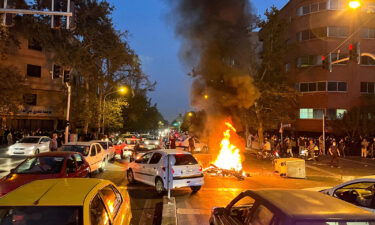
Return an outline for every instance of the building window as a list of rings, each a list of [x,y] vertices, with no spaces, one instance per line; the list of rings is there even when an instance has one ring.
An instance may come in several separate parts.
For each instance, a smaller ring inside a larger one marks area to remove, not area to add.
[[[361,31],[361,37],[365,39],[374,39],[375,37],[375,28],[363,28]]]
[[[42,51],[42,48],[39,42],[38,42],[34,39],[29,39],[28,42],[28,49],[36,50],[38,51]]]
[[[327,9],[327,2],[321,2],[319,3],[315,3],[299,7],[297,11],[297,15],[300,16],[325,10]]]
[[[300,92],[314,92],[318,91],[323,92],[327,91],[330,92],[346,92],[347,90],[347,83],[345,82],[341,82],[331,81],[329,82],[324,81],[320,82],[316,82],[304,83],[300,83],[299,88]]]
[[[346,109],[337,109],[336,112],[336,118],[341,119],[342,119],[344,115],[347,111]]]
[[[375,90],[375,83],[373,82],[361,82],[360,85],[360,92],[363,93],[373,94],[375,92],[374,88]]]
[[[343,38],[348,36],[348,27],[328,27],[328,37],[330,37]]]
[[[27,64],[27,76],[35,77],[39,77],[40,79],[41,75],[41,66]]]
[[[326,82],[318,82],[318,86],[317,84],[318,88],[318,91],[326,91]]]
[[[291,68],[291,64],[289,63],[287,64],[285,64],[285,72],[289,72]]]
[[[300,119],[322,119],[324,114],[324,110],[322,109],[303,108],[301,108],[300,111]]]
[[[333,62],[347,58],[348,58],[348,54],[336,53],[331,53],[331,58],[332,62]],[[346,65],[348,62],[348,60],[347,60],[333,64],[336,65]]]
[[[302,56],[297,59],[297,67],[302,68],[300,67],[305,67],[317,65],[320,63],[318,59],[320,57],[311,55],[309,56]]]
[[[367,65],[374,66],[375,64],[375,60],[372,58],[368,56],[361,56],[361,65]]]
[[[35,94],[24,94],[23,98],[24,102],[24,104],[33,106],[37,105],[37,95]]]
[[[329,9],[332,10],[340,10],[345,8],[345,6],[346,0],[330,0],[329,3],[330,3],[329,5]]]
[[[312,40],[314,39],[327,37],[327,28],[325,27],[320,27],[322,28],[318,28],[307,30],[302,31],[297,33],[297,40],[300,41]]]

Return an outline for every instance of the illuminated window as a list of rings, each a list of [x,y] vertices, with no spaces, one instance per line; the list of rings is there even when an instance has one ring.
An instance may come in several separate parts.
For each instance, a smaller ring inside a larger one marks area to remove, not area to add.
[[[301,109],[300,110],[300,119],[312,119],[313,117],[313,109],[309,108],[303,108]]]
[[[343,118],[343,115],[348,111],[345,109],[337,109],[336,112],[336,118],[340,118],[339,119]]]

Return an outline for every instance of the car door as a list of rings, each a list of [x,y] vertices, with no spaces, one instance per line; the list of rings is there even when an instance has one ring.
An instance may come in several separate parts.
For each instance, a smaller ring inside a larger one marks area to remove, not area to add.
[[[90,170],[90,169],[84,159],[80,154],[74,154],[74,158],[76,162],[77,168],[77,177],[85,177],[89,176]]]
[[[107,158],[107,153],[105,149],[104,151],[104,149],[100,144],[96,143],[95,146],[96,144],[97,155],[97,159],[99,162],[99,167],[100,165],[100,164],[103,160]]]
[[[96,146],[97,145],[93,144],[90,147],[90,149],[88,157],[86,157],[86,158],[90,165],[91,171],[94,171],[98,169],[99,168],[98,163],[97,157]]]
[[[371,181],[363,181],[361,182],[357,182],[344,185],[342,185],[333,189],[331,195],[342,200],[358,206],[362,208],[372,212],[375,213],[375,182]]]
[[[157,152],[155,152],[152,156],[148,163],[146,164],[145,173],[150,174],[146,177],[145,178],[147,179],[147,183],[151,185],[154,185],[156,176],[158,176],[160,172],[159,170],[161,169],[159,162],[161,161],[162,155],[161,153]]]
[[[146,183],[149,183],[146,181],[150,178],[147,177],[151,175],[147,173],[147,164],[150,159],[152,155],[152,153],[146,153],[138,159],[136,161],[135,159],[134,167],[134,171],[133,169],[134,175],[136,180]]]

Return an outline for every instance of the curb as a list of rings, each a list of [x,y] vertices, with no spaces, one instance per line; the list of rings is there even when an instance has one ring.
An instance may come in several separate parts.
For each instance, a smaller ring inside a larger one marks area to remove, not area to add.
[[[177,225],[177,214],[175,198],[173,197],[172,196],[169,200],[167,196],[164,196],[163,199],[163,205],[162,218],[161,225]]]

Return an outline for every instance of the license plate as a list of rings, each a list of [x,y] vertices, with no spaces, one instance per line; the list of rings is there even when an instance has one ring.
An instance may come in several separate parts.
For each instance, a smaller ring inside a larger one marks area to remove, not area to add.
[[[14,154],[24,154],[24,152],[15,151]]]

